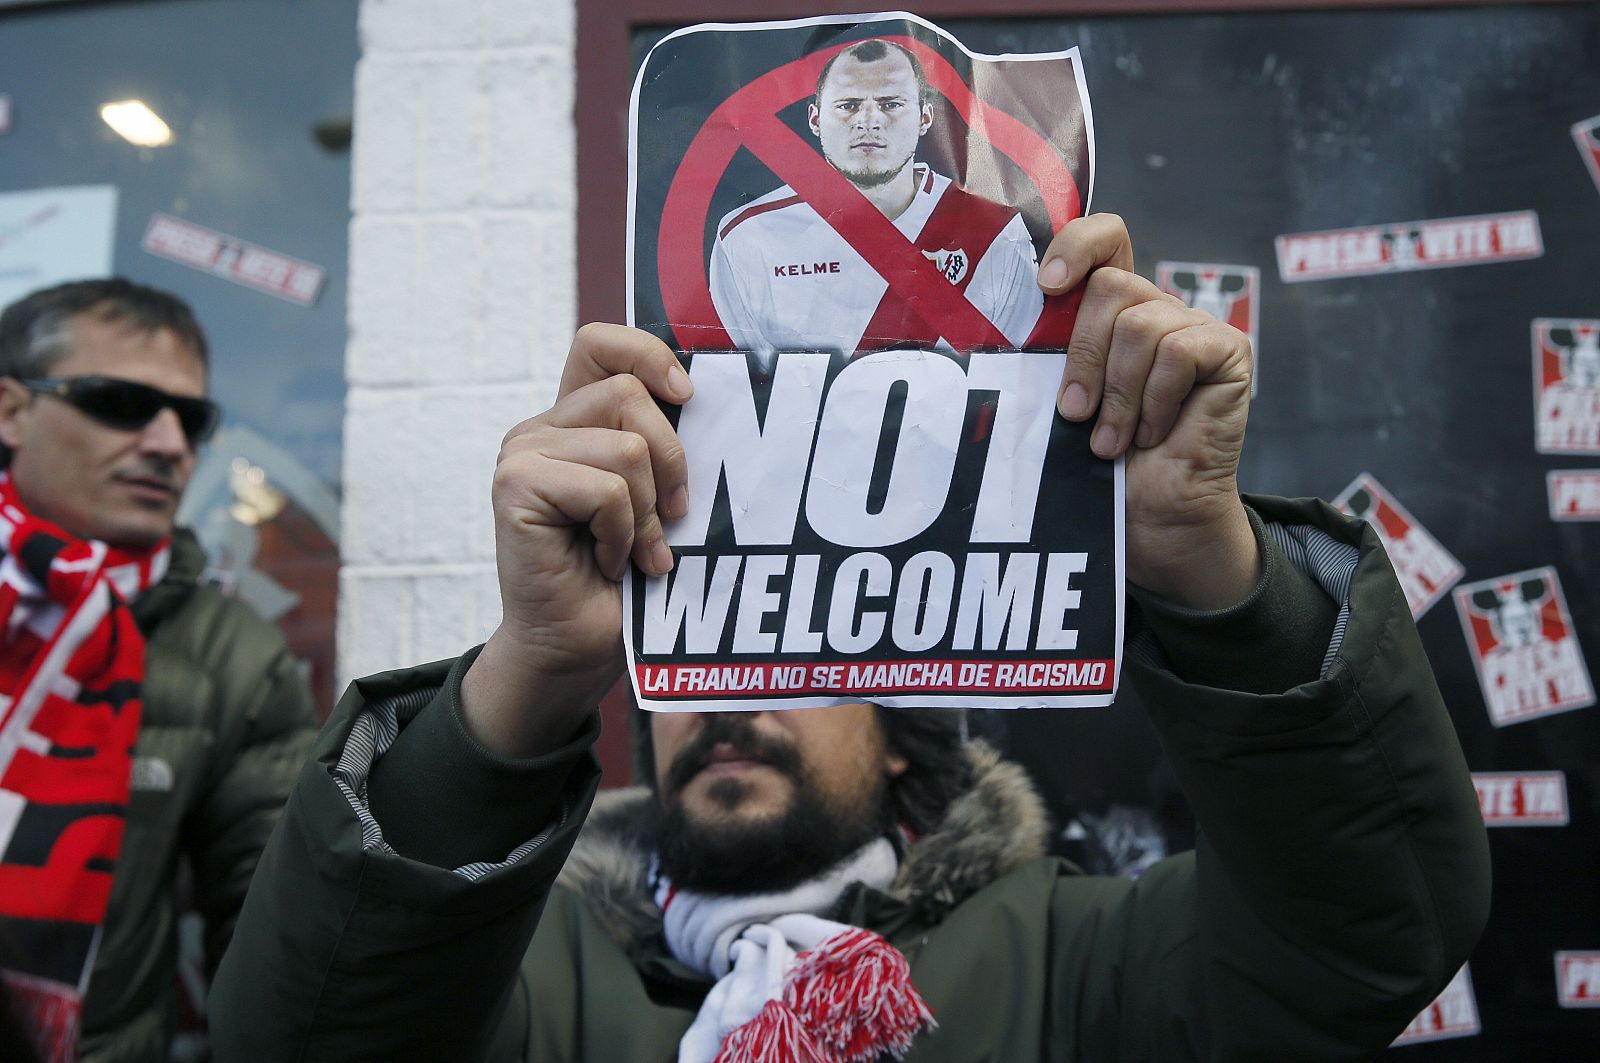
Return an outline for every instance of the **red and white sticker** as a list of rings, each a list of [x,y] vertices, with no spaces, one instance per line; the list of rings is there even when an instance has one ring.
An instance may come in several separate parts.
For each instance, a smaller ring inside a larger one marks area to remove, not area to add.
[[[145,251],[302,306],[315,304],[326,275],[324,268],[249,243],[240,239],[163,214],[154,214],[141,242]]]
[[[1260,270],[1255,266],[1183,262],[1158,262],[1156,269],[1156,282],[1160,289],[1182,300],[1191,307],[1204,311],[1247,334],[1259,364],[1259,344]],[[1252,396],[1256,393],[1257,376],[1252,375]]]
[[[1492,723],[1502,727],[1559,712],[1588,707],[1596,702],[1592,684],[1554,568],[1545,567],[1458,586],[1453,594]]]
[[[9,95],[0,94],[0,136],[10,132],[12,112],[12,102]]]
[[[1276,244],[1280,276],[1284,283],[1490,263],[1536,258],[1544,253],[1537,213],[1529,210],[1507,213],[1417,221],[1278,236]]]
[[[1384,488],[1369,473],[1363,472],[1333,502],[1336,507],[1371,524],[1385,546],[1414,618],[1419,618],[1441,598],[1465,573],[1464,567]]]
[[[1524,773],[1506,772],[1473,773],[1472,777],[1485,824],[1491,827],[1538,826],[1566,826],[1569,822],[1569,809],[1565,774],[1561,771]]]
[[[1600,320],[1539,319],[1532,322],[1532,343],[1537,452],[1551,454],[1600,454]]]
[[[1573,138],[1583,159],[1598,189],[1600,189],[1600,114],[1576,123],[1571,128]]]
[[[1468,968],[1464,965],[1435,1000],[1423,1009],[1391,1044],[1397,1046],[1476,1035],[1481,1032],[1481,1024]]]
[[[1559,1004],[1564,1008],[1600,1007],[1600,951],[1558,951],[1555,955],[1555,964]]]
[[[1546,473],[1551,519],[1558,521],[1591,521],[1600,520],[1600,470],[1579,470],[1553,471]]]

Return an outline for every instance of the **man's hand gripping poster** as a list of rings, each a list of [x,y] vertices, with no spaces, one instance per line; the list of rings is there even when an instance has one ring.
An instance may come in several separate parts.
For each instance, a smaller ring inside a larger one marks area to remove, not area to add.
[[[624,634],[635,697],[648,710],[775,709],[869,701],[897,707],[1064,707],[1109,705],[1118,683],[1123,621],[1123,466],[1091,454],[1088,425],[1071,424],[1055,413],[1076,300],[1043,297],[1036,281],[1038,256],[1054,232],[1087,209],[1093,169],[1092,123],[1078,52],[980,57],[928,22],[906,14],[696,27],[669,34],[645,58],[634,87],[630,128],[629,319],[678,350],[696,394],[670,414],[688,458],[690,511],[664,528],[676,565],[664,578],[633,571],[624,580]]]

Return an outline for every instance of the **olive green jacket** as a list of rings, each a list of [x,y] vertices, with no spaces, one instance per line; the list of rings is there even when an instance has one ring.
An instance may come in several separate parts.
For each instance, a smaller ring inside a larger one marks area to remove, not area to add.
[[[1258,528],[1267,562],[1256,596],[1227,613],[1193,614],[1151,601],[1126,665],[1192,803],[1203,837],[1198,851],[1161,862],[1136,880],[1085,876],[1063,862],[1039,857],[1013,787],[1005,798],[957,799],[944,824],[906,849],[900,879],[889,892],[853,887],[836,915],[885,934],[904,954],[939,1027],[918,1037],[906,1058],[913,1063],[1052,1061],[1306,1061],[1364,1059],[1387,1044],[1464,962],[1488,912],[1488,846],[1468,772],[1399,587],[1373,533],[1318,503],[1253,499],[1257,511],[1282,527],[1313,526],[1350,545],[1345,615]],[[594,797],[593,728],[565,749],[528,763],[497,762],[477,780],[460,759],[446,772],[410,771],[404,784],[381,772],[388,757],[415,763],[414,733],[445,763],[463,741],[456,700],[466,659],[360,681],[324,733],[260,868],[212,999],[213,1043],[218,1061],[481,1060],[670,1062],[708,987],[664,952],[642,891],[649,844],[611,798],[573,849]],[[460,835],[476,836],[519,802],[487,797],[517,777],[535,814],[510,861],[457,868]],[[368,780],[346,770],[382,742],[365,722],[388,706],[401,731]],[[419,832],[440,805],[458,826]],[[463,790],[478,794],[475,815],[458,807]],[[1198,675],[1232,676],[1231,688],[1195,681]],[[1285,671],[1310,677],[1285,688]]]
[[[213,971],[232,932],[252,872],[315,736],[316,716],[310,694],[278,630],[241,603],[197,582],[206,560],[192,534],[180,530],[173,541],[171,565],[164,579],[134,603],[134,614],[147,639],[143,705],[125,833],[85,1003],[80,1057],[89,1063],[166,1063],[176,1012],[180,862],[192,869],[193,901],[203,917],[207,971]]]

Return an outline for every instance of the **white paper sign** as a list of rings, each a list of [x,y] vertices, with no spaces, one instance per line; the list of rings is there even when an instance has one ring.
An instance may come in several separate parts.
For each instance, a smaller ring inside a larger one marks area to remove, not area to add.
[[[34,290],[63,282],[111,274],[117,191],[113,185],[50,188],[0,194],[0,306],[7,305]]]

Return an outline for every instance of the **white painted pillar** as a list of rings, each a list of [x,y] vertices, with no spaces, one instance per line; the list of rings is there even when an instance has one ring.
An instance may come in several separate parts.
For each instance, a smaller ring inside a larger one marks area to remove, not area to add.
[[[338,625],[339,684],[374,671],[457,654],[487,636],[499,618],[488,493],[494,462],[504,431],[551,403],[576,317],[574,58],[575,0],[361,0],[359,21],[363,52],[357,71],[353,145],[349,328],[343,467],[342,568]]]

